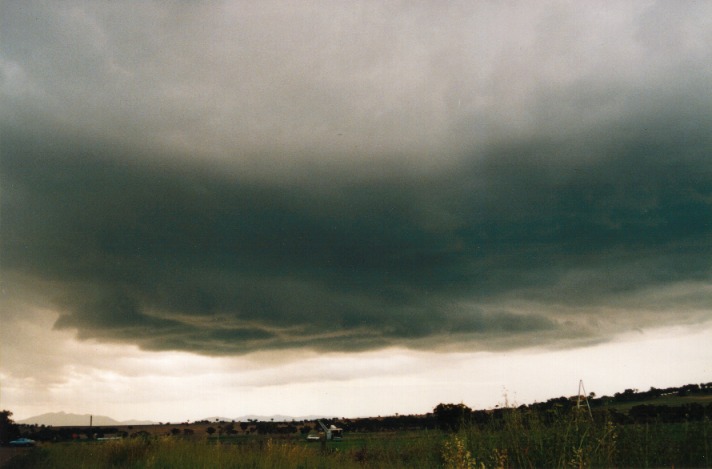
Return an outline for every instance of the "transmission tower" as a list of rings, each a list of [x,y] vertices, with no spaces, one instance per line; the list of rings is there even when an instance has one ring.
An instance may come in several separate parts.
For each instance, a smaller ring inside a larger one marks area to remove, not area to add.
[[[582,398],[586,405],[591,420],[593,420],[592,412],[590,406],[586,392],[584,386],[583,380],[579,380],[579,384],[577,402],[577,409],[581,409],[581,404]]]

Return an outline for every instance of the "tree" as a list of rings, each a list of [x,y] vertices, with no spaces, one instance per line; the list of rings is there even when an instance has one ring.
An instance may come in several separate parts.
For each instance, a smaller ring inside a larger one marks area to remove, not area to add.
[[[440,404],[434,408],[434,414],[438,423],[443,430],[457,431],[465,424],[471,422],[472,413],[472,409],[461,403],[459,404]]]
[[[206,431],[211,437],[216,431],[216,429],[211,426],[206,429]]]
[[[0,443],[4,444],[10,441],[19,437],[20,435],[19,427],[11,418],[13,414],[10,410],[2,410],[0,413]]]

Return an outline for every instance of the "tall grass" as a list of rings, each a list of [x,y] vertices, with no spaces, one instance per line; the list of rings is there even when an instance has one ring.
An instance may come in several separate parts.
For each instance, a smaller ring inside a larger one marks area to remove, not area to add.
[[[544,416],[538,413],[508,409],[501,422],[496,422],[486,426],[468,426],[460,432],[462,437],[467,443],[467,448],[484,467],[520,467],[524,468],[537,467],[555,468],[576,467],[616,467],[616,456],[618,452],[618,428],[610,421],[593,422],[586,414],[576,412],[567,414]]]
[[[616,424],[603,412],[591,419],[588,414],[575,411],[534,412],[526,409],[505,409],[501,416],[486,423],[463,425],[456,433],[428,430],[393,433],[348,434],[342,443],[307,443],[300,439],[260,437],[218,442],[197,438],[168,437],[127,439],[101,442],[47,444],[10,463],[13,468],[121,468],[131,469],[176,468],[345,468],[420,468],[477,469],[506,468],[711,467],[712,425],[709,420],[682,423]]]
[[[514,467],[519,468],[547,468],[632,467],[637,468],[660,467],[712,467],[712,425],[709,420],[681,423],[615,424],[605,412],[598,413],[594,420],[585,412],[574,411],[544,414],[525,410],[507,409],[501,421],[482,426],[469,425],[456,434],[479,467],[492,468]]]
[[[255,439],[237,444],[219,443],[170,437],[153,439],[129,439],[92,443],[64,443],[47,445],[37,449],[24,458],[15,460],[8,468],[48,468],[59,469],[108,468],[145,469],[244,468],[256,468],[315,469],[376,467],[383,468],[438,467],[440,458],[438,450],[441,438],[429,443],[418,437],[419,444],[414,444],[409,439],[391,438],[369,438],[356,445],[330,443],[324,448],[318,443],[310,444],[297,440],[273,439]]]

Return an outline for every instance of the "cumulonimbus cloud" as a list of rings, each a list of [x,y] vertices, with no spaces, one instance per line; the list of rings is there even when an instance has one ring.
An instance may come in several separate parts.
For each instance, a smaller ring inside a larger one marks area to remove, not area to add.
[[[648,10],[641,21],[629,10],[617,24],[595,15],[595,25],[613,28],[616,47],[593,41],[605,37],[585,19],[561,6],[548,14],[539,8],[512,17],[528,27],[507,37],[497,32],[485,43],[480,31],[494,31],[483,19],[503,22],[501,12],[446,8],[412,9],[370,28],[368,39],[358,27],[367,25],[350,7],[335,12],[340,28],[316,18],[299,18],[330,39],[353,36],[364,51],[345,41],[336,51],[268,7],[226,12],[223,19],[208,7],[140,8],[134,19],[115,12],[123,25],[142,33],[132,39],[101,11],[79,2],[62,12],[33,5],[34,16],[11,7],[14,22],[2,42],[3,103],[2,120],[2,267],[8,288],[18,288],[29,302],[51,284],[50,302],[60,315],[55,327],[77,329],[79,337],[134,343],[151,350],[186,350],[209,354],[236,354],[273,348],[307,347],[330,350],[360,350],[396,345],[415,347],[512,347],[535,344],[553,345],[604,339],[616,330],[709,318],[708,296],[712,190],[709,84],[708,55],[696,42],[710,35],[705,30],[676,29],[681,37],[664,47],[648,35],[651,18],[694,27],[697,19],[689,12],[670,19]],[[243,21],[246,14],[258,15],[277,37]],[[191,18],[192,42],[176,27]],[[27,37],[33,20],[44,25],[41,36]],[[173,40],[185,45],[185,51],[162,48]],[[427,44],[415,33],[422,30],[437,40]],[[549,20],[561,27],[555,33],[543,27]],[[164,17],[153,32],[147,24]],[[530,55],[515,54],[526,43]],[[57,48],[59,37],[73,47]]]

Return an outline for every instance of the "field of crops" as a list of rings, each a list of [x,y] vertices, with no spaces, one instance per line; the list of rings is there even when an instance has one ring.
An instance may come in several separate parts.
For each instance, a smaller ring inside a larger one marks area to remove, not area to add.
[[[587,412],[575,411],[546,416],[512,408],[503,419],[486,424],[464,423],[457,431],[427,430],[393,432],[347,433],[343,441],[309,443],[301,436],[281,436],[255,435],[219,439],[202,436],[172,436],[129,438],[107,441],[47,443],[8,463],[11,468],[287,468],[349,468],[353,467],[396,468],[515,468],[544,467],[548,468],[597,467],[710,467],[712,452],[712,425],[708,418],[697,421],[669,423],[621,424],[606,418],[606,413],[597,413],[592,420]]]

